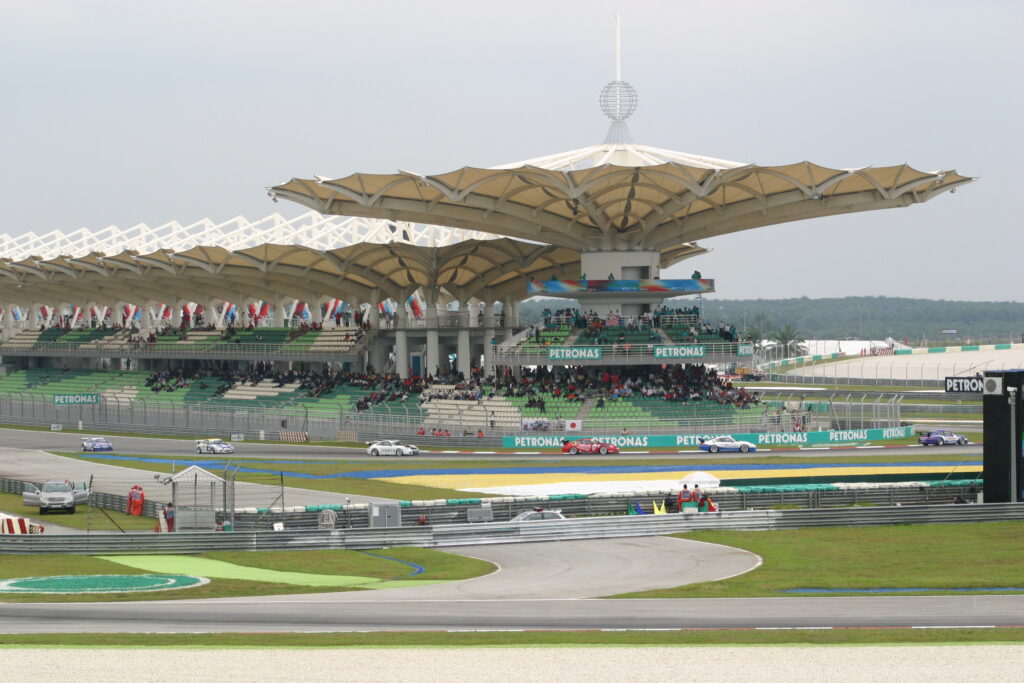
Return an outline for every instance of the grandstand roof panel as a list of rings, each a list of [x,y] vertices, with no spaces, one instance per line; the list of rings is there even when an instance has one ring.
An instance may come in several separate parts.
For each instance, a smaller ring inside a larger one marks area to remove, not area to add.
[[[94,252],[76,258],[30,259],[0,262],[0,301],[48,301],[54,297],[107,301],[113,298],[126,301],[183,299],[201,302],[212,299],[295,297],[306,300],[315,295],[378,301],[386,297],[401,301],[419,287],[436,287],[462,302],[474,297],[489,300],[526,297],[526,281],[532,278],[578,278],[581,258],[576,250],[503,238],[490,240],[467,240],[445,246],[429,247],[399,242],[357,244],[333,250],[319,250],[299,245],[265,244],[233,251],[220,246],[202,245],[179,251],[160,249],[142,255],[128,249],[109,256]],[[673,261],[705,250],[692,244],[665,253],[662,260]]]
[[[906,165],[879,168],[835,169],[807,162],[775,166],[743,164],[625,144],[604,145],[490,169],[466,167],[434,176],[404,172],[388,175],[357,173],[338,180],[319,177],[313,180],[295,179],[270,189],[272,196],[289,199],[327,213],[436,223],[589,251],[664,249],[686,242],[782,222],[920,203],[975,179],[950,171],[923,172]]]

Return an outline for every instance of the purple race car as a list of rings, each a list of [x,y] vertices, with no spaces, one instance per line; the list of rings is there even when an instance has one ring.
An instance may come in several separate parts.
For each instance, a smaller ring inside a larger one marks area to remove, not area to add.
[[[968,444],[968,440],[965,436],[957,434],[947,429],[937,429],[922,433],[919,437],[919,443],[926,446],[933,445],[937,446],[950,445],[964,445]]]

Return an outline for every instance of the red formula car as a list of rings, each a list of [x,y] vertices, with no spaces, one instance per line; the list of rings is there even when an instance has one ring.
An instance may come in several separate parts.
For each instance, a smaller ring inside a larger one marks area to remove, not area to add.
[[[588,438],[584,438],[573,441],[563,440],[563,453],[575,454],[582,453],[597,453],[604,454],[611,453],[615,454],[620,452],[617,446],[594,439]]]

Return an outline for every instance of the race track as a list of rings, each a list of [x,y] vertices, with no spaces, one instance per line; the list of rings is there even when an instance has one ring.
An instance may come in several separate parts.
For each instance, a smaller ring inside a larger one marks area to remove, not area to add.
[[[999,626],[1024,624],[1024,596],[758,598],[754,599],[600,599],[596,596],[707,581],[755,569],[760,559],[744,551],[670,537],[471,547],[458,551],[500,564],[499,572],[465,582],[391,590],[167,602],[6,604],[0,615],[0,633],[109,632],[279,632],[376,630],[758,628]]]

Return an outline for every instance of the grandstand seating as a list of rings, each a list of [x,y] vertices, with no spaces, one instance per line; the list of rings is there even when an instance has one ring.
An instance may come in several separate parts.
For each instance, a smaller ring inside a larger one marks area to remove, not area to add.
[[[657,397],[645,397],[641,395],[634,395],[629,397],[607,401],[602,408],[593,407],[588,418],[618,422],[648,422],[654,424],[672,425],[684,421],[700,420],[710,422],[726,422],[741,416],[747,418],[763,412],[764,408],[741,409],[731,405],[722,405],[713,401],[680,402],[666,401]]]
[[[495,396],[473,401],[435,398],[422,405],[424,422],[431,427],[443,427],[454,424],[464,428],[489,429],[492,416],[496,427],[510,429],[519,428],[523,414],[511,399]],[[430,389],[442,392],[454,389],[453,385],[434,384]]]
[[[578,417],[583,403],[574,401],[570,401],[563,397],[556,397],[549,393],[538,393],[534,398],[544,399],[545,408],[542,412],[539,407],[527,407],[530,397],[507,397],[503,399],[517,408],[523,417],[530,418],[565,419],[574,419]]]
[[[533,336],[528,337],[520,343],[520,348],[524,350],[538,349],[550,346],[556,346],[565,344],[570,336],[574,331],[573,327],[569,325],[561,325],[547,329],[541,329],[539,332],[539,341]]]

